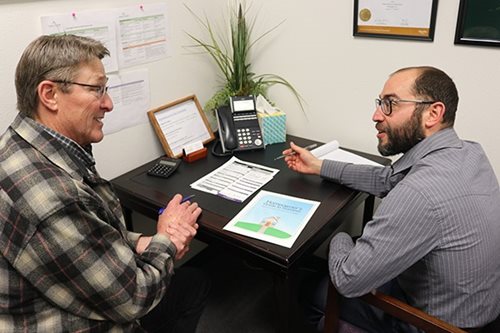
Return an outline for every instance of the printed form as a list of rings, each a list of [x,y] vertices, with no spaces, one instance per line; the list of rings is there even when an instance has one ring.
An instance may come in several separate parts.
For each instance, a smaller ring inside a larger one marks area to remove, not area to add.
[[[191,188],[217,195],[236,202],[242,202],[271,180],[280,170],[244,161],[233,156],[228,162],[190,185]]]

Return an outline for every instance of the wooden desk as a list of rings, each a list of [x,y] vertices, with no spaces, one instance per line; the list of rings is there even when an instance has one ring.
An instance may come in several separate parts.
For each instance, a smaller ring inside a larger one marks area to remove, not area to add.
[[[224,226],[248,203],[251,198],[246,200],[243,204],[233,202],[211,194],[191,189],[190,184],[225,163],[231,157],[216,157],[209,153],[207,158],[190,164],[182,163],[173,175],[168,180],[149,176],[145,173],[157,160],[152,161],[112,180],[114,186],[123,206],[130,228],[131,224],[131,212],[136,211],[156,220],[159,207],[163,207],[175,193],[188,194],[196,194],[195,201],[204,209],[199,221],[200,226],[197,237],[208,243],[215,242],[223,246],[259,261],[260,264],[275,273],[275,289],[278,300],[279,316],[278,331],[293,332],[293,315],[295,304],[293,285],[294,272],[297,268],[301,258],[311,253],[342,224],[343,220],[358,206],[366,200],[364,220],[371,219],[373,208],[373,197],[324,180],[319,177],[298,174],[288,169],[283,160],[274,160],[289,144],[270,144],[265,150],[235,153],[235,156],[241,159],[279,169],[278,175],[261,189],[312,200],[321,201],[320,205],[291,248],[283,247],[223,230]],[[315,142],[303,138],[288,136],[287,141],[293,141],[302,147]],[[387,159],[367,154],[359,154],[379,162],[387,163]]]

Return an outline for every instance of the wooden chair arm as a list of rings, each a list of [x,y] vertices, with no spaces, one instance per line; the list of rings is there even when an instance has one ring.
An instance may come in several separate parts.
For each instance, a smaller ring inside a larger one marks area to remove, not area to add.
[[[393,297],[377,291],[359,297],[364,301],[403,321],[423,330],[428,333],[467,333],[467,332],[428,314],[401,301]]]
[[[428,314],[401,301],[393,297],[377,291],[375,291],[359,297],[364,301],[369,304],[380,309],[385,312],[402,321],[410,324],[428,333],[467,333],[467,332]],[[340,296],[330,280],[328,290],[327,303],[325,313],[325,318],[324,333],[337,333],[339,325]]]

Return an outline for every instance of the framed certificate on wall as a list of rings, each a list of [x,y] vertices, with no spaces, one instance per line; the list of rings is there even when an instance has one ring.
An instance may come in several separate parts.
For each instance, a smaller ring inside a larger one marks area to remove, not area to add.
[[[433,41],[438,0],[390,0],[386,1],[374,0],[354,0],[354,13],[353,36],[363,36],[389,38],[412,39],[416,40]]]
[[[460,4],[455,37],[455,44],[466,44],[488,46],[500,46],[500,0],[461,0]]]

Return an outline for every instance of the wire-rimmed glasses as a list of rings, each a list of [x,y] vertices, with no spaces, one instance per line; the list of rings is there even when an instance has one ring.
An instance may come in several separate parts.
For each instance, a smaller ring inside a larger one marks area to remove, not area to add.
[[[109,88],[107,85],[94,85],[83,83],[71,81],[61,80],[51,80],[52,82],[64,84],[70,84],[79,85],[79,86],[91,88],[92,90],[100,100],[107,92]]]

